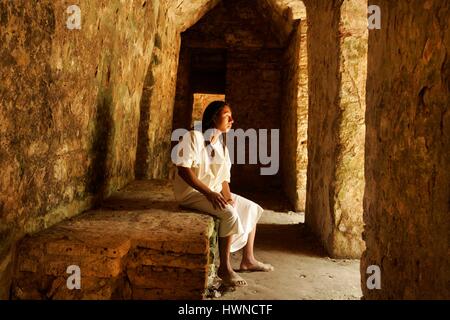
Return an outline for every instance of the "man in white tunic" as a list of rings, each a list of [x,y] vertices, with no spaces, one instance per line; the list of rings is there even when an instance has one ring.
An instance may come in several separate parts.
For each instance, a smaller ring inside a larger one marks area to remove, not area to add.
[[[203,114],[202,125],[202,131],[194,130],[187,132],[177,146],[177,156],[174,161],[178,169],[174,184],[175,199],[183,206],[191,208],[217,216],[220,220],[219,235],[220,265],[218,275],[222,280],[224,285],[231,286],[243,286],[247,285],[246,281],[233,270],[230,260],[230,253],[243,249],[242,261],[240,267],[240,271],[273,271],[273,266],[258,261],[254,256],[253,249],[257,222],[262,215],[263,209],[257,204],[252,201],[231,192],[229,187],[231,164],[228,149],[222,140],[222,133],[228,132],[232,126],[233,120],[230,107],[221,101],[216,101],[207,106]]]

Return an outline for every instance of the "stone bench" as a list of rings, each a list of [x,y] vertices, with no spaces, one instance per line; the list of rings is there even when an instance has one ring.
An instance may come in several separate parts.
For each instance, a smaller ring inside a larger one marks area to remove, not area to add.
[[[202,299],[210,282],[214,275],[214,262],[217,255],[217,222],[210,216],[180,209],[174,200],[170,181],[135,181],[119,192],[115,193],[103,203],[100,209],[90,210],[36,234],[24,238],[19,244],[12,289],[12,299]],[[81,283],[81,289],[69,289],[67,283],[71,273],[66,269],[72,265],[79,266]]]

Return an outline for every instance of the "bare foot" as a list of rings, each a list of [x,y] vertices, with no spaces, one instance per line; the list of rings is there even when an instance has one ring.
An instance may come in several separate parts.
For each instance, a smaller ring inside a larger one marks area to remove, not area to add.
[[[270,264],[266,264],[256,260],[252,261],[254,262],[241,262],[240,269],[239,271],[244,272],[252,272],[259,271],[266,272],[273,271],[274,269],[274,267]]]
[[[225,286],[230,287],[238,287],[247,286],[247,282],[235,272],[233,270],[229,271],[231,270],[221,271],[219,268],[218,275],[222,280],[222,284]]]

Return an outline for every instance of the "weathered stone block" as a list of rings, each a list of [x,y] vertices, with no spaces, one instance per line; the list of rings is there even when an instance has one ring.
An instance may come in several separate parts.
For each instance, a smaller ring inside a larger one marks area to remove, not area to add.
[[[60,276],[67,275],[66,269],[72,265],[76,265],[80,267],[82,277],[83,276],[90,276],[103,278],[114,277],[118,276],[122,270],[122,263],[121,259],[112,259],[105,257],[98,256],[84,257],[69,257],[58,255],[48,255],[43,263],[44,273],[48,275]]]
[[[22,240],[19,246],[13,287],[14,299],[115,299],[150,298],[154,299],[175,298],[199,298],[206,288],[211,269],[210,252],[217,250],[217,227],[212,217],[198,213],[180,212],[174,211],[171,184],[158,181],[140,181],[133,184],[114,195],[113,201],[106,201],[108,207],[116,205],[119,210],[103,209],[89,211]],[[68,290],[66,281],[72,275],[67,273],[67,268],[72,265],[80,266],[81,290]],[[134,210],[124,210],[132,196],[141,198],[137,208],[133,199]],[[133,293],[133,288],[146,288],[150,290],[139,290]]]
[[[131,242],[128,238],[121,243],[119,243],[115,246],[110,243],[103,243],[104,247],[97,243],[96,244],[90,243],[77,243],[76,240],[56,240],[53,242],[48,242],[46,245],[46,250],[47,254],[52,254],[72,256],[91,256],[98,255],[107,257],[112,258],[120,258],[127,254],[131,246]]]
[[[208,255],[202,254],[176,253],[168,251],[161,251],[143,248],[139,248],[131,255],[130,259],[129,266],[135,265],[157,266],[161,266],[183,268],[187,268],[191,269],[202,268],[208,264]]]
[[[139,266],[141,267],[131,268],[126,271],[132,285],[141,288],[159,288],[172,289],[176,287],[187,289],[205,289],[207,284],[207,268],[199,269],[191,269],[147,266]]]
[[[181,288],[171,289],[164,289],[158,288],[154,289],[148,288],[140,288],[134,287],[132,290],[132,298],[136,300],[167,300],[165,299],[172,300],[198,300],[204,298],[202,290],[185,290]]]

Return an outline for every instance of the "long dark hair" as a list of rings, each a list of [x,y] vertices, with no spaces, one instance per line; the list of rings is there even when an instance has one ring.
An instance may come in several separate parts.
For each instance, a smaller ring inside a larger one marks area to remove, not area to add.
[[[212,101],[206,108],[203,113],[202,120],[202,131],[204,134],[206,130],[216,127],[214,121],[216,117],[227,104],[223,101]]]
[[[215,124],[214,122],[216,117],[222,110],[225,106],[228,106],[226,102],[224,101],[217,100],[210,103],[205,109],[203,113],[202,120],[202,132],[205,136],[205,132],[209,129],[215,128]],[[224,150],[225,150],[226,141],[226,137],[227,136],[223,135],[223,142],[222,142]],[[205,139],[207,138],[209,137],[205,137]]]

